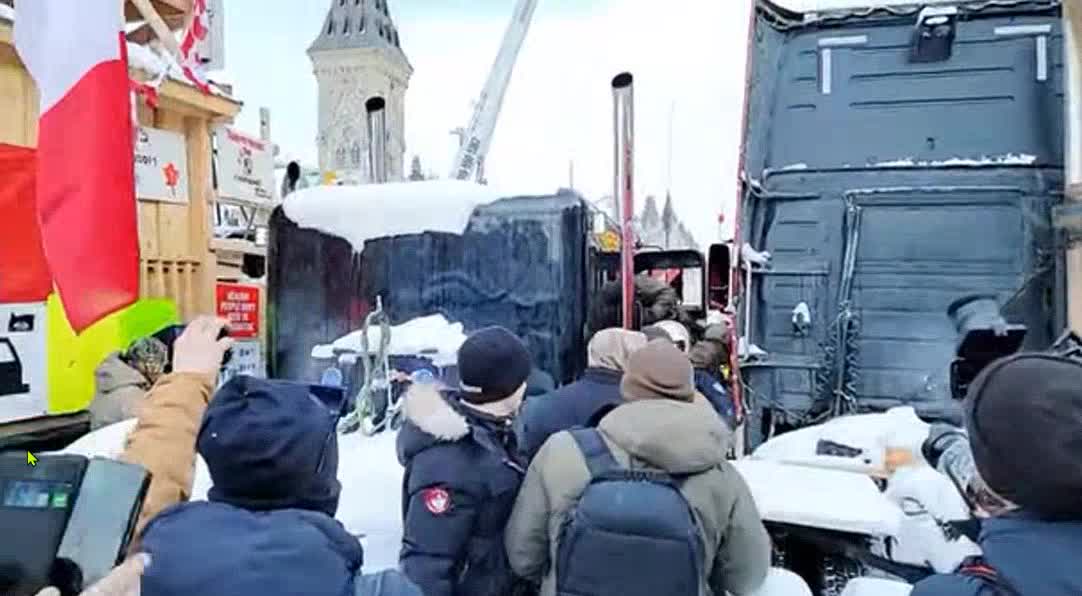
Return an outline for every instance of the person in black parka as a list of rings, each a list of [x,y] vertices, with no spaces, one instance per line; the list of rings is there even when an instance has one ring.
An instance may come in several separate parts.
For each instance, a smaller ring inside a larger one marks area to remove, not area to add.
[[[403,539],[400,555],[400,569],[429,596],[505,596],[516,593],[516,583],[506,557],[502,534],[526,469],[520,459],[512,421],[523,399],[531,365],[529,353],[521,340],[502,327],[489,327],[471,334],[458,351],[459,390],[442,391],[433,384],[415,384],[405,395],[404,408],[406,420],[396,440],[399,459],[405,468],[402,493]]]
[[[523,406],[520,417],[521,429],[519,450],[527,460],[531,460],[547,439],[557,432],[589,424],[596,414],[607,407],[621,404],[620,383],[626,363],[632,353],[646,345],[646,337],[643,333],[616,328],[600,330],[592,337],[588,346],[588,367],[582,378],[547,395],[528,398]]]
[[[151,520],[142,535],[141,548],[152,556],[153,563],[143,572],[142,596],[293,596],[419,596],[417,589],[394,572],[377,576],[362,576],[363,551],[360,542],[335,519],[341,485],[337,479],[338,453],[336,426],[338,415],[310,393],[308,385],[238,376],[225,384],[208,404],[195,444],[206,463],[213,482],[206,502],[185,502],[172,506]]]
[[[979,541],[982,557],[968,559],[955,573],[930,576],[914,585],[911,596],[1065,596],[1082,594],[1082,570],[1077,561],[1082,548],[1082,362],[1042,353],[1020,353],[996,361],[986,367],[970,385],[963,406],[966,431],[978,482],[970,481],[969,488],[979,486],[984,494],[978,499],[982,517]]]

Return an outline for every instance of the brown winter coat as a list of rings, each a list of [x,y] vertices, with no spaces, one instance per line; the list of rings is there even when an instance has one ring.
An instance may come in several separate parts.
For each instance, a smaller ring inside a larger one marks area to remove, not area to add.
[[[121,459],[144,467],[153,475],[135,531],[137,537],[148,521],[169,506],[187,500],[191,494],[194,472],[196,438],[204,412],[213,392],[213,379],[209,376],[190,373],[177,373],[162,377],[151,389],[147,395],[136,425],[129,435]]]
[[[108,425],[138,416],[140,407],[152,384],[146,377],[121,359],[119,353],[112,353],[95,369],[95,394],[88,408],[90,414],[92,431]]]
[[[738,596],[746,594],[762,585],[770,566],[770,542],[747,485],[737,471],[723,459],[732,436],[724,423],[700,397],[691,403],[668,400],[647,400],[623,404],[602,419],[598,428],[619,464],[633,468],[661,469],[676,475],[694,474],[682,484],[682,492],[696,513],[705,548],[703,594],[723,595],[727,591]],[[532,462],[510,518],[505,538],[510,563],[517,575],[534,580],[543,580],[541,596],[555,595],[555,572],[556,538],[575,503],[588,484],[589,475],[584,458],[570,434],[563,431],[549,438]]]

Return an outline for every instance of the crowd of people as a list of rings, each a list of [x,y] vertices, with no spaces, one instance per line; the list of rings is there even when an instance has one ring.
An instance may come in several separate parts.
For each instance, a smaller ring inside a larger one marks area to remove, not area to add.
[[[362,545],[335,518],[339,494],[336,413],[300,383],[237,377],[212,391],[229,339],[218,339],[224,322],[206,317],[191,323],[176,342],[169,372],[158,376],[141,402],[123,457],[153,473],[128,562],[117,568],[103,594],[121,595],[137,584],[145,596],[300,594],[410,596],[750,595],[766,580],[771,562],[771,543],[746,483],[725,457],[732,447],[735,410],[727,388],[725,327],[708,328],[698,342],[671,326],[655,325],[640,332],[611,328],[595,333],[588,344],[588,369],[578,381],[538,395],[526,396],[533,362],[524,342],[504,328],[491,327],[472,332],[458,352],[459,387],[444,387],[434,380],[412,385],[404,399],[405,422],[395,440],[404,473],[401,489],[403,531],[399,569],[366,575]],[[1035,477],[1003,448],[1030,422],[1044,432],[1050,448],[1069,454],[1078,434],[1062,432],[1082,411],[1082,365],[1068,359],[1022,358],[984,372],[967,399],[967,425],[979,471],[1010,506],[995,512],[981,539],[990,563],[972,561],[953,576],[932,577],[916,587],[914,595],[984,594],[1008,584],[1051,587],[1040,594],[1082,594],[1082,580],[1060,561],[1034,557],[1024,550],[1069,554],[1082,545],[1079,515],[1080,463],[1033,449],[1060,473]],[[205,502],[189,502],[195,453],[204,458],[214,484]],[[1011,392],[1037,392],[1038,412],[1020,406]],[[988,594],[1031,594],[1026,590]]]

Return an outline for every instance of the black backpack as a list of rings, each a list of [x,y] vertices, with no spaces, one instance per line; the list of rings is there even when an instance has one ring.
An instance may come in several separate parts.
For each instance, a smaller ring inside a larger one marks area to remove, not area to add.
[[[704,555],[700,532],[692,508],[680,491],[680,482],[664,472],[626,469],[620,466],[595,428],[570,430],[585,458],[591,479],[560,532],[556,564],[556,591],[559,596],[699,596],[703,579]]]

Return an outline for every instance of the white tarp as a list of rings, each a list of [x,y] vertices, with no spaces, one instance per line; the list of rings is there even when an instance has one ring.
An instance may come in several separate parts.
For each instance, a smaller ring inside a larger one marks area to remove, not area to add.
[[[175,132],[147,127],[140,127],[134,154],[136,194],[140,199],[186,204],[189,200],[186,142],[184,136]]]
[[[276,197],[274,167],[273,147],[268,143],[223,125],[215,130],[215,136],[217,143],[217,167],[218,193],[220,197],[269,207]]]
[[[46,331],[47,319],[45,303],[0,303],[0,423],[44,415],[48,410]]]

